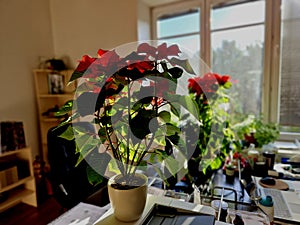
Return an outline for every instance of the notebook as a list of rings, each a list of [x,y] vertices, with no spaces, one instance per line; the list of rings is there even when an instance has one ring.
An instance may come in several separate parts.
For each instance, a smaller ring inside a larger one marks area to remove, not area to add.
[[[291,221],[300,223],[300,192],[299,190],[293,191],[282,191],[274,189],[268,188],[264,188],[260,186],[258,182],[260,178],[254,178],[256,179],[257,191],[257,195],[260,196],[264,196],[268,195],[272,196],[274,203],[274,218],[278,220]]]

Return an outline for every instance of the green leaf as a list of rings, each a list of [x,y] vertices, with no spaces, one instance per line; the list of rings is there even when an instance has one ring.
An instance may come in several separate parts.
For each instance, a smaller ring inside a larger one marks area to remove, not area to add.
[[[232,83],[231,82],[227,82],[224,84],[224,88],[229,89],[232,85]]]
[[[165,146],[166,142],[165,141],[165,135],[164,137],[165,132],[164,130],[160,128],[161,129],[158,129],[155,133],[154,138],[154,142],[161,146]]]
[[[99,174],[92,168],[88,165],[86,169],[86,171],[89,183],[94,184],[92,185],[96,185],[99,184],[103,182],[103,177]]]
[[[180,168],[179,169],[179,164],[176,159],[175,159],[171,156],[167,157],[165,160],[165,164],[170,173],[174,176],[179,170]]]
[[[68,114],[68,112],[72,111],[73,105],[73,100],[70,100],[66,102],[58,111],[54,113],[54,116],[64,116],[64,115]]]
[[[66,130],[60,135],[58,136],[65,139],[69,141],[74,140],[75,136],[74,135],[74,131],[72,126],[70,126],[72,125],[68,126]]]
[[[83,72],[75,71],[72,73],[71,79],[70,77],[69,83],[83,76],[84,72],[83,70]]]
[[[166,126],[167,129],[166,134],[168,136],[174,135],[180,133],[181,131],[178,127],[172,124],[168,123]]]
[[[116,159],[112,158],[109,163],[108,166],[108,171],[111,172],[118,174],[120,173],[120,171],[118,167],[118,165],[116,161]]]
[[[89,153],[99,145],[99,141],[98,140],[94,138],[94,136],[88,133],[78,132],[75,137],[76,137],[76,145],[78,146],[77,150],[80,154],[76,166],[84,159],[86,158]]]
[[[72,122],[74,120],[80,117],[79,113],[76,112],[73,114],[65,120],[64,120],[61,122],[60,123],[57,127],[58,128]]]
[[[183,73],[183,70],[181,68],[177,67],[173,67],[168,70],[168,71],[171,75],[173,78],[177,79],[181,77]]]
[[[171,105],[170,103],[171,111],[176,117],[179,117],[179,113],[176,107],[174,107],[172,103]]]
[[[187,72],[191,74],[195,74],[195,73],[188,60],[187,59],[183,60],[173,57],[174,58],[172,58],[169,60],[171,64],[179,65],[180,66]]]
[[[171,119],[171,115],[170,112],[166,111],[161,111],[158,116],[164,121],[164,122],[169,123]]]
[[[184,96],[173,94],[172,95],[168,95],[168,100],[171,107],[171,111],[177,116],[179,117],[180,107],[181,106],[185,108],[189,113],[195,117],[195,119],[199,117],[199,111],[197,106],[197,102],[189,96]]]

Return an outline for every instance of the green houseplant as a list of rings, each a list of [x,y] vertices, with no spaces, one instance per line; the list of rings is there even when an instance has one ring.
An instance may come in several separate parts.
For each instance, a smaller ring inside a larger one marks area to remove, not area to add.
[[[118,51],[126,53],[121,57],[116,50],[106,51],[99,49],[97,58],[85,55],[79,63],[72,76],[70,82],[77,80],[78,84],[75,100],[66,103],[56,115],[63,115],[72,111],[71,115],[62,124],[72,123],[72,121],[82,120],[87,121],[95,126],[95,132],[87,132],[82,127],[70,126],[61,136],[70,140],[75,139],[79,156],[78,164],[85,159],[89,164],[88,177],[92,183],[101,182],[101,177],[106,175],[108,171],[118,174],[111,183],[114,188],[127,191],[136,188],[132,186],[146,185],[144,181],[136,177],[137,171],[145,170],[147,166],[151,165],[165,182],[169,176],[173,176],[185,166],[186,162],[194,161],[201,162],[202,170],[219,167],[230,149],[232,134],[226,118],[226,110],[222,107],[228,100],[224,90],[230,87],[229,76],[221,76],[217,74],[207,73],[203,76],[197,75],[186,57],[181,55],[181,51],[177,45],[169,45],[165,43],[155,46],[145,43],[137,45],[136,50]],[[94,154],[94,148],[99,148],[99,154]],[[130,196],[124,202],[131,200]],[[142,200],[138,199],[133,205]]]
[[[181,51],[177,45],[167,46],[166,42],[156,47],[143,42],[137,46],[136,50],[131,51],[120,57],[116,50],[107,51],[100,49],[97,58],[85,55],[79,63],[72,76],[70,82],[77,80],[78,84],[75,100],[66,103],[56,114],[63,115],[72,111],[71,115],[61,125],[78,121],[87,121],[95,126],[95,132],[87,132],[82,127],[70,126],[61,136],[70,140],[75,139],[79,156],[78,164],[83,160],[87,160],[91,168],[88,172],[88,176],[91,182],[96,183],[101,181],[101,176],[106,175],[107,171],[114,172],[119,175],[115,176],[112,185],[119,190],[132,190],[134,186],[145,185],[145,181],[136,176],[137,171],[145,169],[148,164],[152,165],[159,175],[166,181],[168,174],[173,175],[180,170],[185,160],[189,158],[193,151],[193,143],[197,142],[198,136],[188,133],[187,124],[198,124],[198,109],[193,99],[189,96],[186,82],[181,86],[179,80],[183,75],[194,76],[194,72],[187,59],[179,57]],[[89,157],[95,148],[99,148],[99,154]],[[125,221],[129,218],[125,218],[119,212],[119,218]],[[139,198],[133,205],[143,201]],[[107,164],[107,154],[111,162]],[[138,215],[130,217],[137,219]],[[125,202],[133,199],[129,198]]]
[[[210,176],[213,171],[220,168],[225,161],[227,156],[230,151],[238,148],[239,146],[231,126],[230,119],[227,107],[229,102],[229,98],[226,92],[226,90],[230,88],[232,84],[228,75],[221,75],[214,73],[207,73],[203,76],[189,79],[189,85],[188,85],[191,97],[196,103],[199,113],[200,129],[198,141],[192,158],[190,159],[189,164],[191,168],[189,169],[192,179],[196,179],[194,182],[197,182],[197,177],[206,175]]]
[[[251,143],[255,145],[255,147],[262,148],[263,146],[273,142],[279,137],[279,128],[278,124],[265,122],[262,115],[258,116],[257,116],[250,114],[241,122],[234,125],[233,128],[235,131],[240,140],[244,141],[246,146],[249,146]]]

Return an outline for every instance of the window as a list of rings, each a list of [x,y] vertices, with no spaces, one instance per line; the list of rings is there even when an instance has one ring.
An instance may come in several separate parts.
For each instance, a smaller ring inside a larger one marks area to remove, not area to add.
[[[192,11],[181,13],[177,15],[169,17],[161,17],[157,22],[158,39],[161,40],[168,41],[173,43],[177,43],[182,46],[190,50],[194,53],[200,51],[200,24],[199,26],[200,20],[200,14],[199,10],[192,10]]]
[[[199,1],[192,1],[187,4],[185,2],[184,4],[180,3],[175,6],[163,7],[158,8],[158,10],[154,9],[153,11],[155,15],[156,19],[155,24],[156,29],[154,31],[155,35],[155,39],[172,43],[178,44],[183,48],[192,56],[194,53],[199,55],[200,49],[200,23],[201,17],[200,6]],[[170,10],[174,13],[169,14]]]
[[[280,101],[280,112],[279,119],[280,123],[286,131],[300,131],[300,90],[299,86],[300,82],[300,36],[300,0],[283,0],[282,3],[281,26],[282,24],[281,33],[281,68]]]
[[[236,82],[231,91],[234,98],[239,100],[234,105],[235,113],[253,113],[257,114],[262,113],[268,122],[280,122],[282,133],[293,132],[292,140],[296,137],[300,138],[300,88],[298,88],[300,79],[300,13],[300,0],[194,0],[174,3],[153,9],[153,39],[168,40],[175,41],[180,44],[179,40],[182,38],[182,43],[189,43],[196,47],[198,53],[213,71],[222,74],[230,74]],[[172,29],[172,33],[167,33],[167,29],[171,27],[169,22],[179,19],[189,25],[183,26],[180,22],[180,29]],[[184,8],[186,14],[180,14]],[[195,11],[197,3],[199,8]],[[185,38],[191,38],[188,42]],[[195,39],[199,39],[199,45]]]
[[[264,23],[265,19],[265,1],[255,1],[241,4],[226,5],[219,7],[213,7],[211,10],[211,40],[212,62],[211,66],[212,71],[223,74],[229,74],[236,83],[230,90],[232,96],[234,97],[235,101],[232,101],[231,111],[241,114],[246,114],[253,113],[257,115],[261,112],[262,87],[263,65],[264,31],[265,27]],[[251,92],[251,97],[248,96]]]

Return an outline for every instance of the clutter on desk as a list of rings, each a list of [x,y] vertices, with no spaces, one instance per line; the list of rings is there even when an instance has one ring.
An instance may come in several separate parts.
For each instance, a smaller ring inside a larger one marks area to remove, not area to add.
[[[234,220],[233,219],[233,224],[236,225],[244,225],[244,222],[240,213],[236,213]]]
[[[296,180],[300,180],[300,174],[297,173],[297,171],[300,167],[287,163],[279,163],[274,165],[274,170],[279,174],[279,178],[283,179]],[[295,172],[296,170],[296,174]]]
[[[270,177],[264,177],[259,180],[259,184],[263,187],[266,188],[270,188],[280,190],[287,190],[289,189],[289,185],[285,182],[281,180],[272,178]]]
[[[142,223],[142,225],[154,225],[159,224],[163,225],[172,224],[180,224],[199,225],[197,224],[214,225],[215,223],[215,219],[213,215],[210,215],[183,209],[174,207],[155,204],[152,208],[149,214]]]
[[[260,212],[251,212],[240,210],[236,210],[229,208],[228,211],[229,216],[233,224],[235,224],[234,221],[236,219],[236,224],[240,225],[237,222],[240,222],[240,224],[248,225],[268,225],[270,224],[270,220],[269,219],[264,213]]]

